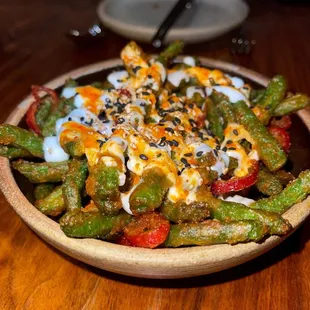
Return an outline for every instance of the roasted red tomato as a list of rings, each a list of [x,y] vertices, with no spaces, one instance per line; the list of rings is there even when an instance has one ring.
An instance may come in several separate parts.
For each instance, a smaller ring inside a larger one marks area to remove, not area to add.
[[[144,214],[138,217],[125,227],[124,232],[124,237],[128,240],[131,245],[138,247],[151,248],[155,248],[161,244],[165,241],[169,233],[170,229],[170,223],[163,215],[154,212],[150,213]]]
[[[268,128],[268,130],[278,141],[282,147],[285,152],[288,153],[290,149],[291,145],[291,141],[290,137],[288,133],[285,129],[271,126],[271,127]]]
[[[124,235],[122,236],[116,240],[116,243],[122,245],[129,246],[133,246],[125,236]]]
[[[242,177],[232,177],[231,179],[227,180],[218,180],[213,183],[211,187],[211,190],[213,194],[217,196],[235,191],[239,191],[249,187],[255,184],[256,183],[259,170],[259,165],[257,161],[253,161],[253,164],[249,172],[246,176]]]
[[[275,117],[274,117],[270,123],[271,127],[278,127],[287,130],[291,127],[292,123],[291,118],[289,115],[286,115],[279,118]]]

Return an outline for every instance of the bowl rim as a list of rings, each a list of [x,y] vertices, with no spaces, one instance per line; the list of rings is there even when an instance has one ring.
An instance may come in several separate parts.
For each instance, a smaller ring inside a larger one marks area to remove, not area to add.
[[[261,243],[244,243],[233,245],[224,244],[220,245],[190,247],[186,248],[148,249],[129,247],[94,239],[78,239],[66,237],[57,223],[37,210],[27,199],[20,190],[13,176],[8,159],[0,157],[0,188],[9,202],[17,213],[27,225],[46,241],[63,252],[79,260],[99,268],[126,275],[150,278],[182,278],[210,273],[236,266],[264,253],[281,242],[287,237],[271,236]],[[82,67],[64,74],[48,82],[45,86],[53,89],[62,86],[67,78],[77,78],[107,69],[111,69],[122,64],[120,59],[111,59]],[[214,68],[246,78],[263,86],[267,86],[268,78],[254,71],[232,64],[218,60],[200,57],[202,64]],[[306,200],[291,207],[283,216],[290,221],[295,231],[310,214],[310,195]],[[5,123],[17,125],[28,109],[32,101],[30,94],[15,108],[8,118]],[[310,131],[310,112],[303,110],[297,113]]]

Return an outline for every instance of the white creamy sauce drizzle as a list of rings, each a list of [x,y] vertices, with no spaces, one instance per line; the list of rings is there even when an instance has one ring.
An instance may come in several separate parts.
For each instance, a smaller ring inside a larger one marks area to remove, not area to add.
[[[189,81],[190,77],[187,73],[181,70],[177,70],[179,71],[175,71],[168,74],[168,80],[173,86],[178,87],[183,79],[184,80],[187,82]]]
[[[67,99],[72,97],[76,95],[77,92],[75,87],[65,87],[62,92],[62,97],[67,98]]]
[[[194,67],[196,66],[196,63],[194,58],[189,56],[187,56],[183,58],[183,63],[189,66]]]
[[[227,74],[225,75],[231,80],[232,84],[234,87],[239,89],[239,88],[243,87],[245,83],[244,84],[244,80],[238,77],[234,77]]]
[[[124,87],[125,87],[128,85],[128,81],[129,75],[127,71],[123,70],[124,71],[116,71],[108,75],[107,80],[117,89]]]
[[[190,98],[191,99],[194,95],[195,93],[199,93],[203,99],[205,96],[205,95],[202,89],[198,87],[194,86],[191,86],[186,89],[186,97]]]
[[[54,136],[50,136],[52,137],[45,137],[44,140],[43,144],[44,158],[46,162],[59,162],[64,161],[69,159],[69,154],[65,153],[61,146],[60,146],[58,141],[58,137]]]
[[[228,97],[228,98],[231,103],[235,103],[239,101],[245,101],[249,106],[249,103],[247,99],[244,94],[237,89],[233,87],[227,86],[213,86],[211,87],[207,87],[206,90],[207,95],[209,96],[211,95],[213,90],[223,94]]]
[[[240,203],[245,205],[249,207],[251,204],[255,202],[255,200],[244,197],[237,195],[233,195],[235,196],[230,196],[225,199],[221,196],[217,197],[220,199],[224,201]]]
[[[139,182],[130,189],[131,190],[125,193],[121,193],[121,199],[123,207],[124,210],[129,214],[133,215],[132,210],[131,212],[129,200],[131,195],[139,184],[141,184],[141,179]]]

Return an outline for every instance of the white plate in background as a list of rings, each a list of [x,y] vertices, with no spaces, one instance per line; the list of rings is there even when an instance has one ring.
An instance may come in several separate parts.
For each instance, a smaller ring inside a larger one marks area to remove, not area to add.
[[[186,10],[167,34],[165,42],[167,43],[179,39],[183,40],[188,43],[194,43],[211,39],[225,33],[241,24],[248,15],[249,8],[245,2],[241,0],[195,0],[192,9]],[[103,25],[107,28],[129,39],[146,42],[150,42],[152,38],[155,34],[160,24],[174,5],[177,0],[106,0],[99,3],[97,10],[98,15]]]

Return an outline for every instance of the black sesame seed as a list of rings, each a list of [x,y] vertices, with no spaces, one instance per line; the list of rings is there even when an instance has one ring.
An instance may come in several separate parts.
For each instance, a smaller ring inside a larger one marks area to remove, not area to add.
[[[203,133],[201,132],[199,132],[198,135],[201,139],[204,139]]]
[[[141,102],[140,105],[141,106],[143,107],[147,105],[146,104],[145,102]]]
[[[183,154],[185,155],[183,156],[190,157],[194,154],[190,153],[186,153],[187,154]]]
[[[113,111],[109,114],[113,116],[115,113],[116,115],[116,111]]]
[[[236,150],[236,148],[234,147],[229,147],[228,150]]]
[[[172,122],[174,126],[177,126],[178,125],[176,121],[174,119]]]
[[[231,144],[232,142],[232,140],[227,140],[227,144]]]
[[[152,75],[149,74],[147,77],[150,79],[152,79]]]
[[[154,147],[158,148],[156,147],[158,146],[154,143],[149,143],[149,146]]]
[[[220,146],[218,144],[216,147],[216,150],[220,150]]]
[[[105,142],[106,141],[101,140],[97,139],[99,140],[95,140],[99,143],[99,147],[101,148]]]
[[[213,151],[216,156],[217,158],[218,156],[218,152],[215,148]]]
[[[191,102],[189,105],[189,108],[193,109],[194,106]]]
[[[186,108],[182,108],[181,111],[184,113],[188,113],[188,110]]]
[[[117,79],[118,84],[119,83],[120,83],[124,82],[120,79]]]
[[[195,120],[191,119],[189,119],[189,121],[192,126],[196,126],[196,124]]]
[[[81,117],[80,120],[82,122],[86,119],[83,117]],[[100,119],[100,118],[99,117],[99,119]]]
[[[85,121],[85,124],[91,127],[93,124],[93,118],[92,120],[91,118],[89,122]]]
[[[198,132],[200,130],[196,127],[193,127],[191,131],[194,132]]]
[[[108,104],[107,103],[106,108],[109,109],[113,108],[113,105]]]
[[[227,151],[227,147],[226,146],[222,149],[225,153]]]
[[[139,66],[137,66],[132,69],[132,70],[134,74],[136,74],[138,70],[139,70],[143,67]]]
[[[189,167],[190,165],[187,160],[183,157],[182,156],[181,161],[185,166],[185,167]]]
[[[142,154],[140,154],[139,157],[143,160],[148,160],[148,157],[146,155]]]
[[[168,140],[167,139],[167,144],[170,146],[174,146],[174,143],[172,141]]]
[[[179,118],[175,117],[174,119],[176,123],[180,124],[181,122]]]
[[[108,102],[108,104],[112,102],[111,101],[110,98],[106,98],[105,100],[107,104]]]
[[[171,98],[169,98],[168,101],[170,104],[174,104],[174,100]]]
[[[103,123],[107,123],[111,122],[107,119],[105,119],[100,121]]]
[[[115,128],[113,128],[111,129],[112,133],[115,131]]]
[[[174,131],[171,127],[167,127],[166,126],[165,131],[169,132],[173,134],[174,132]]]
[[[173,144],[177,147],[179,146],[179,144],[176,140],[172,140]]]
[[[70,117],[69,116],[68,121],[72,121],[72,118]]]
[[[151,95],[150,94],[149,92],[144,91],[143,90],[142,95],[147,96]]]
[[[213,136],[213,134],[211,130],[208,129],[206,130],[209,136]]]
[[[158,126],[164,126],[164,124],[162,123],[158,123]]]
[[[125,122],[125,119],[122,117],[120,117],[117,122],[119,123],[117,124],[121,124]]]
[[[196,153],[197,158],[198,157],[201,157],[203,155],[203,151],[200,151]]]
[[[237,129],[234,129],[233,131],[234,135],[238,136],[238,134],[239,134]]]

